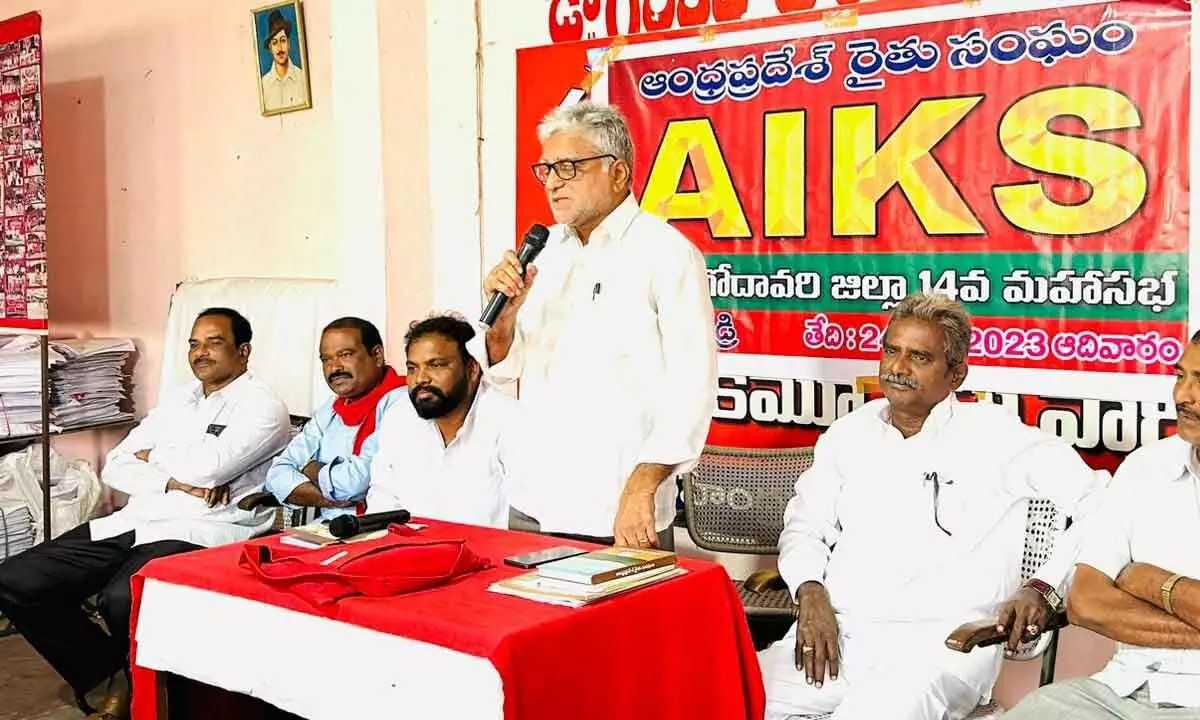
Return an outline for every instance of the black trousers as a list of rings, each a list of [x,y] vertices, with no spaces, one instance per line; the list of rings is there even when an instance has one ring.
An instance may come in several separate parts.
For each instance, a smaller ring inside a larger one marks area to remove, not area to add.
[[[135,535],[132,531],[109,539],[92,541],[89,524],[83,524],[55,539],[37,546],[0,563],[0,610],[31,645],[80,696],[127,665],[130,642],[131,577],[151,559],[198,549],[198,545],[180,541],[162,541],[134,547]],[[106,633],[82,609],[83,600],[98,594],[98,608],[110,632]]]

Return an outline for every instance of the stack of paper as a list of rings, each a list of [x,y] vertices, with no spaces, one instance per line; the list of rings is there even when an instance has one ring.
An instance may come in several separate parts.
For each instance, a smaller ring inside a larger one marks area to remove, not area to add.
[[[0,561],[32,547],[35,541],[35,527],[33,523],[33,517],[28,507],[22,504],[12,504],[8,505],[0,505]]]
[[[132,404],[129,394],[131,384],[128,375],[129,358],[136,351],[131,339],[92,339],[52,340],[51,348],[64,358],[63,362],[52,365],[52,424],[65,429],[82,426],[123,421],[133,419]]]
[[[127,363],[135,348],[130,339],[72,339],[50,341],[49,353],[51,396],[51,431],[133,419]],[[0,438],[35,434],[41,432],[41,381],[39,341],[37,336],[0,337]]]
[[[0,337],[0,437],[22,436],[41,432],[41,382],[39,340],[36,336],[23,336]],[[49,359],[51,367],[63,362],[65,358],[51,345]]]

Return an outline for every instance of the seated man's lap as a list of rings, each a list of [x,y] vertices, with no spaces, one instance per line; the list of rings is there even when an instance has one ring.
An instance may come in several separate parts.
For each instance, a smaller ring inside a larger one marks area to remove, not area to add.
[[[91,540],[89,526],[85,523],[52,540],[35,546],[0,563],[0,595],[16,601],[79,601],[100,591],[107,583],[112,574],[126,561],[133,537],[132,533],[100,541]]]
[[[1158,708],[1129,697],[1121,697],[1105,684],[1088,677],[1082,677],[1055,682],[1050,685],[1035,690],[1005,714],[1005,720],[1113,720],[1200,720],[1200,708]]]
[[[821,688],[808,684],[803,671],[795,668],[795,630],[794,626],[785,637],[759,654],[767,700],[767,720],[830,713],[836,718],[852,719],[882,717],[940,718],[946,711],[955,718],[969,713],[980,701],[980,691],[959,677],[959,673],[972,677],[990,674],[983,662],[983,653],[974,658],[939,647],[926,637],[918,641],[897,637],[842,641],[839,676],[835,681],[826,676]]]

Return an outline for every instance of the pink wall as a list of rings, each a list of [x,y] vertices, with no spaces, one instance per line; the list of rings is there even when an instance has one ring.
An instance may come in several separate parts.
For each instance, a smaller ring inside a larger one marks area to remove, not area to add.
[[[233,0],[165,4],[159,0],[1,0],[0,18],[39,9],[43,16],[45,141],[51,330],[56,335],[131,335],[140,345],[134,396],[140,413],[151,406],[156,395],[162,333],[173,285],[189,277],[249,276],[336,277],[338,259],[332,207],[332,116],[328,101],[330,81],[329,0],[304,2],[314,108],[268,119],[259,115],[250,3]],[[116,438],[108,436],[59,441],[61,451],[92,460]]]
[[[425,2],[398,2],[383,0],[379,3],[379,33],[381,105],[387,271],[388,317],[385,333],[390,361],[402,367],[403,351],[402,338],[410,321],[427,314],[433,301],[433,246],[429,240],[431,233],[428,98],[429,93]],[[463,48],[462,52],[473,52],[473,48]]]

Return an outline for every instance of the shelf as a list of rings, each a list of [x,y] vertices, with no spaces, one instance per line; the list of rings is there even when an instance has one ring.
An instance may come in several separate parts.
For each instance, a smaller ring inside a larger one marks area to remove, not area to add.
[[[82,432],[127,427],[136,424],[137,420],[124,420],[119,421],[81,425],[59,430],[54,430],[49,433],[50,438],[59,437]],[[0,437],[0,446],[40,441],[43,436],[41,432],[37,433]]]

